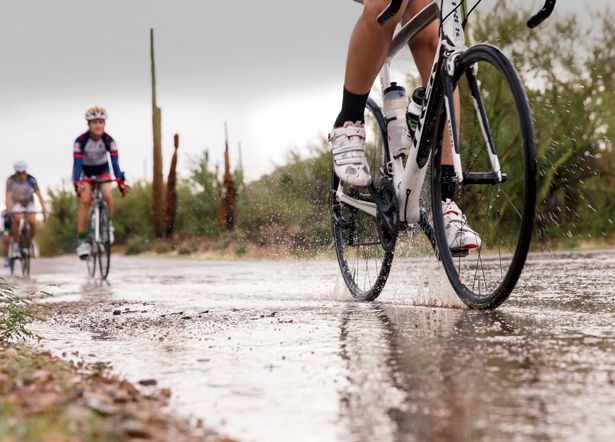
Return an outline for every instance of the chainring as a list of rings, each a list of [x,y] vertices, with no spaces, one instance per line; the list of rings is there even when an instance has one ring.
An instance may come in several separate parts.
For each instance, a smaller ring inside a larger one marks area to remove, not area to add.
[[[384,249],[387,251],[395,250],[394,249],[399,228],[398,227],[398,200],[392,180],[386,176],[382,178],[381,185],[377,192],[378,215],[377,216],[379,237]]]

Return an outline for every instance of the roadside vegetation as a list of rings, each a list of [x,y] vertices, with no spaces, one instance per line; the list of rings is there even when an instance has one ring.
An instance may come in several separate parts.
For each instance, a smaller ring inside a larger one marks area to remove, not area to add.
[[[156,388],[155,381],[147,381],[148,388],[140,390],[128,382],[110,374],[110,367],[103,363],[86,364],[80,359],[78,351],[65,357],[71,359],[68,363],[39,350],[32,345],[38,337],[28,327],[35,317],[31,300],[16,293],[13,287],[0,278],[0,441],[62,441],[77,440],[118,441],[140,439],[159,441],[229,441],[206,429],[201,422],[193,422],[170,413],[167,407],[171,391]],[[44,311],[44,307],[38,306],[38,311]]]
[[[582,29],[574,16],[555,15],[538,33],[524,26],[529,10],[515,10],[505,2],[500,2],[493,12],[472,17],[469,23],[469,35],[472,42],[489,41],[499,46],[512,57],[526,86],[533,113],[538,143],[539,180],[536,248],[569,248],[586,245],[601,246],[613,244],[615,229],[615,95],[615,27],[608,13],[597,14],[592,29]],[[235,182],[238,192],[235,210],[235,229],[231,232],[222,230],[218,210],[224,189],[223,179],[206,152],[193,164],[190,176],[178,178],[177,188],[177,211],[174,238],[156,241],[151,210],[152,194],[151,183],[133,183],[133,191],[126,199],[116,198],[117,208],[114,220],[117,242],[126,253],[169,252],[188,254],[207,251],[227,255],[244,256],[268,249],[296,256],[310,256],[330,250],[331,242],[327,202],[330,179],[330,160],[325,140],[315,143],[306,155],[290,154],[287,162],[270,174],[250,183]],[[40,232],[39,241],[43,254],[50,255],[73,251],[75,244],[74,221],[76,202],[71,188],[50,190],[52,216]],[[416,79],[408,78],[408,85],[416,84]]]

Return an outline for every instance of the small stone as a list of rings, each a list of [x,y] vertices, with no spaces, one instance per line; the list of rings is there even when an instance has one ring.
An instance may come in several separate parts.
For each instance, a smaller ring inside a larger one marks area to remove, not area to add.
[[[117,309],[118,310],[114,310],[113,313],[114,316],[121,315],[121,310]]]
[[[144,379],[146,380],[142,380],[138,381],[139,384],[143,386],[153,386],[157,385],[157,380],[153,379]]]
[[[134,438],[149,439],[151,438],[151,434],[144,424],[135,420],[129,420],[122,424],[122,431],[126,436]]]
[[[106,399],[100,396],[91,396],[87,398],[86,403],[89,408],[100,414],[104,416],[108,416],[112,415],[116,413],[116,408],[112,405],[107,402]]]

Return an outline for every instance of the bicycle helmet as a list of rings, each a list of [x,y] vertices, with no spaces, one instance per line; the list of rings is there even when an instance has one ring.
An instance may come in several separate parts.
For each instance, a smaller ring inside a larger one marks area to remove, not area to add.
[[[106,120],[108,116],[105,109],[102,107],[95,106],[87,110],[86,115],[85,113],[85,118],[88,122],[90,121],[99,119]]]
[[[21,160],[14,163],[14,168],[15,172],[19,173],[26,172],[27,168],[27,164],[23,161],[22,162]]]

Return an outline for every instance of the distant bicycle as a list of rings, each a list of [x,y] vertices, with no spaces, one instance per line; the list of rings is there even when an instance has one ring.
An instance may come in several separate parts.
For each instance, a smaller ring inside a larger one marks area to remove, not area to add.
[[[10,274],[14,276],[16,261],[20,261],[21,265],[22,277],[26,278],[30,276],[31,260],[34,255],[33,241],[32,240],[30,230],[30,226],[27,220],[26,206],[21,211],[21,215],[19,223],[19,246],[17,255],[9,255],[9,262]],[[14,240],[11,234],[9,242],[9,249],[11,252],[14,248]]]
[[[81,181],[92,184],[93,196],[89,215],[90,229],[89,227],[88,240],[91,245],[90,253],[86,260],[87,269],[90,276],[94,277],[98,268],[101,279],[106,279],[110,271],[111,249],[113,241],[113,234],[110,227],[109,214],[106,202],[104,200],[101,186],[102,184],[121,181],[117,179],[104,179],[86,178]]]
[[[373,181],[369,188],[359,189],[342,182],[334,172],[330,198],[333,235],[339,266],[346,285],[356,300],[373,301],[383,290],[392,266],[399,231],[418,227],[425,233],[442,264],[452,287],[465,305],[477,309],[493,309],[507,299],[520,277],[529,250],[535,213],[536,191],[536,145],[530,110],[523,86],[513,65],[497,47],[482,43],[466,48],[464,28],[467,18],[460,17],[463,0],[442,0],[428,5],[406,24],[393,39],[390,51],[380,75],[383,92],[396,84],[391,82],[390,62],[402,48],[429,24],[439,19],[440,41],[429,82],[418,99],[420,108],[409,153],[396,154],[390,147],[386,119],[379,105],[370,98],[367,104],[368,113],[365,128],[372,131],[366,138],[366,154]],[[466,216],[460,221],[476,227],[483,242],[466,249],[449,246],[442,202],[442,157],[445,129],[450,135],[455,176],[452,180],[457,186],[456,199]],[[534,28],[552,13],[556,0],[546,0],[544,8],[527,23]],[[381,25],[393,17],[406,1],[393,0],[378,20]],[[428,168],[432,172],[427,193],[423,187]]]

